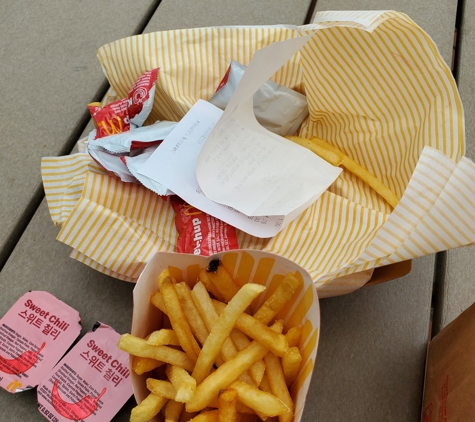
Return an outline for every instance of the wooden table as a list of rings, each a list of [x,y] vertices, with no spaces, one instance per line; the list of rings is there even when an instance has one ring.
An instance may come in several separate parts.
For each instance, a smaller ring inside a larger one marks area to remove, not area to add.
[[[475,89],[473,41],[475,7],[466,1],[463,13],[458,10],[456,0],[386,1],[364,0],[319,0],[315,7],[311,0],[258,1],[203,0],[198,3],[184,0],[91,1],[74,2],[69,0],[29,2],[22,0],[2,5],[0,16],[2,41],[0,68],[2,75],[2,103],[0,117],[2,123],[0,181],[0,312],[1,316],[26,290],[47,290],[79,311],[83,319],[83,334],[88,331],[96,320],[109,324],[121,333],[130,331],[133,285],[107,277],[69,258],[69,248],[55,240],[58,230],[51,222],[41,189],[40,157],[69,154],[88,122],[86,104],[101,97],[108,88],[95,55],[98,47],[113,40],[137,33],[179,28],[242,24],[302,24],[309,21],[317,10],[395,9],[406,13],[434,38],[445,61],[452,63],[454,31],[457,22],[462,34],[456,48],[456,77],[461,89],[467,117],[467,156],[475,159],[475,124],[470,119]],[[475,301],[474,272],[474,247],[462,249],[413,260],[411,273],[401,279],[361,289],[352,295],[321,300],[322,327],[319,351],[303,421],[419,421],[427,339]],[[36,390],[13,395],[0,390],[0,407],[10,421],[40,421],[44,418],[36,411]],[[132,398],[113,420],[126,421],[135,402]],[[431,332],[431,310],[435,315],[434,332]]]

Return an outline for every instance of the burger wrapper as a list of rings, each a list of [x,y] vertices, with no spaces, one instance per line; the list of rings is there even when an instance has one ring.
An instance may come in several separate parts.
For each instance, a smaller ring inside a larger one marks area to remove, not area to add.
[[[284,320],[284,333],[292,326],[303,326],[299,347],[302,357],[301,367],[296,379],[290,388],[290,392],[295,404],[295,415],[294,422],[299,422],[303,412],[306,397],[310,384],[317,351],[320,328],[320,313],[318,299],[311,277],[306,271],[291,261],[271,253],[256,251],[235,250],[207,257],[194,255],[160,252],[154,255],[141,274],[134,289],[134,307],[131,334],[143,338],[153,331],[161,328],[161,312],[150,303],[151,294],[158,290],[157,279],[162,270],[168,269],[178,282],[185,281],[193,286],[200,268],[206,268],[212,259],[219,259],[240,286],[250,282],[264,284],[267,288],[250,307],[252,312],[256,311],[287,273],[292,272],[303,281],[303,287],[293,301],[289,302],[275,318]],[[147,373],[139,377],[132,370],[132,382],[135,398],[139,404],[150,393],[146,386]]]
[[[362,180],[345,170],[323,196],[272,239],[260,239],[238,231],[240,249],[269,251],[292,260],[309,272],[322,297],[347,293],[364,285],[374,268],[473,243],[475,239],[475,164],[464,155],[464,125],[462,104],[452,75],[430,37],[406,15],[398,12],[318,12],[313,24],[301,26],[227,27],[189,29],[150,33],[123,39],[103,46],[97,55],[116,95],[124,95],[137,77],[146,70],[160,66],[153,109],[147,123],[159,120],[179,121],[197,100],[210,99],[232,59],[247,65],[256,50],[275,42],[311,34],[313,38],[274,75],[273,81],[306,94],[309,106],[309,115],[302,124],[298,134],[306,139],[316,136],[329,142],[365,167],[402,199],[394,210]],[[105,273],[124,280],[135,281],[157,251],[175,251],[176,234],[172,208],[169,202],[141,186],[122,183],[108,176],[85,153],[71,156],[42,159],[42,173],[47,199],[53,221],[62,227],[57,239],[73,247],[72,257]]]

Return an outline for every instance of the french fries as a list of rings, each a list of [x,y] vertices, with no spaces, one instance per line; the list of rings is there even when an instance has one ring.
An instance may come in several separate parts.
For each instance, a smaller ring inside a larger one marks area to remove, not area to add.
[[[161,397],[172,400],[176,401],[176,390],[172,383],[167,381],[159,380],[151,378],[148,378],[146,382],[148,390],[154,394]]]
[[[136,356],[134,356],[132,362],[132,369],[137,375],[141,375],[147,372],[149,372],[165,364],[164,363],[155,359]]]
[[[290,413],[289,406],[275,396],[271,394],[258,389],[241,382],[242,381],[237,381],[232,384],[232,388],[236,390],[240,401],[249,407],[253,409],[266,417],[270,417]]]
[[[218,410],[209,410],[205,412],[198,415],[194,418],[189,420],[189,422],[221,422],[219,419],[219,415]],[[247,414],[237,413],[236,416],[236,422],[256,422],[260,420],[256,415],[251,415]],[[271,422],[273,422],[268,419],[265,419]]]
[[[299,345],[301,336],[302,334],[302,327],[293,327],[289,329],[285,335],[287,339],[289,347],[295,347]]]
[[[265,365],[263,361],[260,361],[255,363],[249,368],[249,372],[255,385],[259,386],[265,371]],[[242,350],[250,344],[249,338],[240,331],[233,329],[230,335],[231,338],[238,351]]]
[[[278,356],[284,356],[288,348],[288,342],[285,336],[272,330],[259,320],[247,314],[243,313],[236,319],[236,328],[253,339],[257,340],[267,347],[271,351]],[[221,313],[225,308],[221,302],[214,301],[213,305],[214,305],[218,313]]]
[[[301,285],[301,281],[293,274],[289,273],[284,278],[282,282],[276,290],[265,302],[253,316],[265,324],[268,324],[286,304]]]
[[[206,290],[210,292],[214,297],[222,301],[224,300],[224,296],[223,298],[220,293],[212,282],[206,270],[202,269],[199,273],[199,281],[201,281],[206,288]]]
[[[208,374],[219,353],[224,342],[229,335],[237,319],[249,305],[266,287],[260,285],[250,283],[243,286],[223,310],[215,324],[211,329],[208,337],[199,356],[194,369],[192,375],[197,381],[197,384],[201,383]]]
[[[293,402],[288,390],[279,358],[269,352],[264,358],[264,360],[266,367],[266,372],[272,393],[288,407],[288,411],[284,413],[279,414],[279,422],[289,422],[293,420]],[[271,416],[278,416],[276,415],[268,415]]]
[[[156,359],[156,360],[168,363],[181,367],[190,371],[194,368],[194,363],[184,352],[165,346],[157,346],[149,345],[146,340],[141,339],[128,334],[123,334],[120,339],[118,345],[119,348],[135,356]]]
[[[199,282],[195,284],[192,293],[192,297],[208,328],[214,327],[219,318],[219,317],[213,305],[212,300],[203,284]],[[226,338],[222,344],[220,360],[216,359],[216,363],[220,366],[224,362],[233,358],[237,353],[236,346],[230,338]],[[240,377],[246,382],[252,382],[252,380],[247,373],[243,373]],[[231,337],[235,337],[236,333],[231,332]]]
[[[196,389],[196,380],[191,376],[183,369],[177,366],[167,365],[166,370],[166,374],[171,383],[174,387],[176,391],[176,396],[175,400],[179,402],[185,403],[189,401],[193,395]]]
[[[193,335],[190,327],[185,317],[175,286],[176,284],[167,270],[165,270],[160,275],[158,279],[158,286],[160,290],[170,322],[175,332],[179,342],[186,354],[195,362],[197,360],[200,353],[200,348]]]
[[[282,282],[253,315],[250,309],[259,301],[258,297],[266,289],[262,284],[247,283],[240,287],[217,259],[205,269],[197,270],[198,280],[192,280],[193,290],[184,282],[177,282],[167,269],[159,275],[157,283],[158,290],[151,295],[150,302],[162,311],[171,328],[152,331],[145,340],[128,334],[122,335],[117,347],[132,355],[132,369],[138,374],[147,374],[146,385],[151,394],[132,410],[131,421],[138,422],[147,421],[159,414],[167,422],[207,421],[220,422],[241,422],[264,420],[292,421],[294,406],[289,390],[291,384],[298,375],[302,358],[297,347],[302,331],[300,327],[291,327],[283,334],[283,320],[277,320],[291,304],[290,300],[302,289],[302,281],[292,273],[286,275]]]
[[[140,404],[132,409],[131,415],[130,422],[147,422],[158,414],[167,401],[167,399],[156,395],[151,392]]]
[[[193,300],[190,287],[184,282],[176,284],[176,287],[180,300],[182,303],[184,312],[193,333],[201,345],[204,344],[209,334],[209,331],[196,306]]]
[[[290,387],[297,376],[299,370],[301,365],[302,357],[299,350],[297,346],[293,346],[288,349],[286,353],[281,360],[283,372],[285,380],[287,386]]]
[[[173,400],[169,400],[166,405],[165,410],[165,422],[179,422],[182,412],[184,408],[184,403],[178,402]]]
[[[325,141],[318,138],[307,139],[294,136],[286,136],[286,138],[310,150],[334,166],[338,166],[342,165],[346,169],[360,178],[372,188],[394,208],[395,208],[399,201],[399,197],[378,179],[374,176],[366,169],[339,150]]]
[[[148,344],[157,346],[166,345],[180,346],[180,343],[176,334],[175,331],[168,329],[163,329],[152,332],[147,340]]]
[[[229,386],[234,381],[254,363],[263,359],[269,350],[254,340],[250,345],[241,351],[232,359],[226,362],[199,384],[191,401],[187,403],[186,407],[187,411],[199,411],[206,407],[217,394],[220,390]],[[272,327],[277,331],[282,330],[282,321],[278,321]]]
[[[237,398],[238,394],[236,390],[232,388],[228,388],[220,392],[218,396],[218,417],[219,422],[236,422],[237,414]]]
[[[220,260],[212,260],[208,266],[207,270],[207,274],[209,279],[225,302],[229,302],[237,293],[239,289],[234,281],[231,276],[221,264]]]

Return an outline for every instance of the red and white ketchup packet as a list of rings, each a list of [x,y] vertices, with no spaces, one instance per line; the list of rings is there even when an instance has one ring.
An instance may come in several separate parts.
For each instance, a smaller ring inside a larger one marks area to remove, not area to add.
[[[38,409],[47,419],[65,422],[86,420],[101,422],[110,421],[119,410],[133,394],[129,365],[129,355],[116,347],[121,335],[107,325],[98,322],[93,330],[85,335],[68,353],[42,381],[37,389],[38,403]]]
[[[96,128],[95,135],[95,139],[111,135],[117,133],[121,133],[130,130],[130,123],[127,110],[127,99],[121,99],[103,106],[99,103],[92,103],[88,105],[88,107]]]
[[[150,113],[153,105],[155,90],[155,83],[157,79],[159,69],[157,68],[144,73],[143,75],[139,77],[130,91],[127,98],[127,105],[128,115],[131,127],[141,127]]]
[[[127,131],[134,128],[141,127],[150,113],[152,108],[155,91],[155,83],[157,79],[159,68],[144,73],[143,75],[139,77],[129,92],[127,97],[113,102],[104,106],[99,103],[90,103],[88,107],[96,127],[95,139]]]
[[[240,248],[239,247],[236,233],[236,229],[232,226],[189,205],[180,198],[176,196],[171,196],[170,199],[173,207],[176,213],[175,218],[175,225],[178,232],[177,247],[177,252],[208,256],[221,252]]]
[[[91,132],[88,137],[88,145],[90,148],[99,149],[114,155],[120,155],[159,144],[173,129],[178,124],[175,122],[165,121],[161,121],[150,125],[130,130],[126,132],[95,139],[95,131]]]
[[[33,291],[25,294],[18,300],[0,320],[0,386],[10,392],[15,393],[30,389],[38,385],[43,378],[55,365],[68,349],[80,333],[81,327],[79,313],[75,310],[49,293],[42,291]]]

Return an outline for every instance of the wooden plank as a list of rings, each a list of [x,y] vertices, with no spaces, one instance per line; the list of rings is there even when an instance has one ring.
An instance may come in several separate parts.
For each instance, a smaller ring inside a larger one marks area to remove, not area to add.
[[[298,24],[303,24],[312,0],[281,0],[277,3],[273,0],[264,0],[256,1],[242,0],[238,2],[231,0],[210,0],[202,1],[198,4],[192,3],[188,0],[162,0],[159,10],[153,17],[144,32],[149,32],[173,29],[179,29],[199,27],[238,25]]]
[[[134,33],[143,26],[143,19],[157,8],[158,0],[125,1],[105,0],[99,4],[92,0],[75,1],[69,0],[34,1],[20,0],[13,2],[2,2],[0,17],[0,37],[2,41],[0,65],[2,101],[0,108],[0,125],[3,131],[0,139],[1,155],[0,178],[0,268],[21,233],[22,222],[29,217],[32,199],[37,205],[42,196],[40,169],[41,156],[68,154],[88,118],[87,103],[98,98],[107,86],[96,56],[97,49],[103,44]]]
[[[362,289],[347,296],[321,300],[322,330],[311,392],[308,397],[304,417],[305,422],[320,420],[327,422],[352,421],[419,421],[426,349],[430,328],[431,302],[435,255],[413,260],[411,272],[402,278]],[[449,65],[452,57],[452,45],[456,11],[456,1],[439,0],[435,1],[423,0],[419,2],[382,0],[361,0],[350,2],[346,0],[319,0],[315,11],[332,10],[396,10],[406,13],[434,38],[444,59]],[[382,278],[386,269],[378,269]]]
[[[440,275],[437,286],[437,308],[435,313],[434,334],[438,332],[452,321],[466,309],[475,302],[475,245],[473,245],[448,251],[444,257],[443,263],[440,267]],[[473,70],[475,63],[475,6],[473,2],[464,1],[460,3],[463,5],[457,43],[458,55],[456,66],[456,78],[464,107],[466,138],[466,156],[475,161],[475,121],[472,117],[475,113],[475,76]]]

